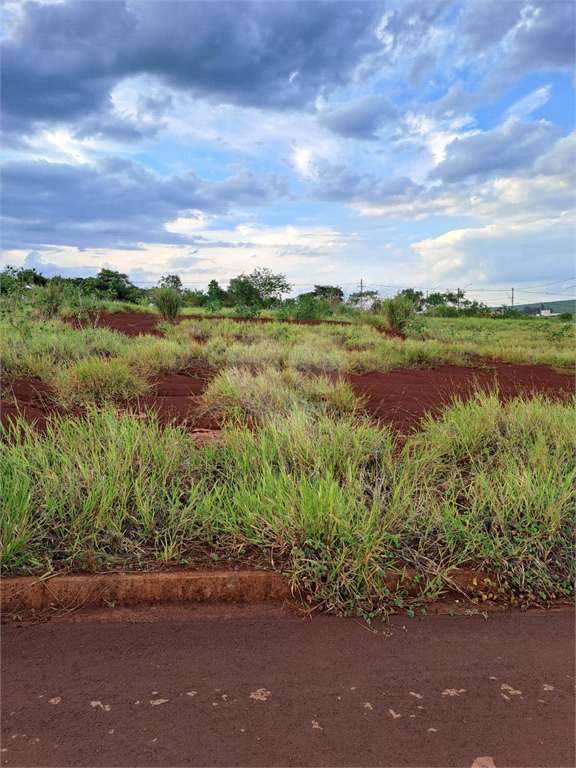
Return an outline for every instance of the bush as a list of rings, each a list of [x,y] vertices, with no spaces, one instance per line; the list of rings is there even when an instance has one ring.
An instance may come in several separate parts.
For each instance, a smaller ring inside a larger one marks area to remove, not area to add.
[[[278,312],[278,317],[283,319],[287,318],[303,320],[321,320],[331,316],[333,314],[329,300],[316,298],[311,294],[303,294],[295,299],[289,299],[284,302]]]
[[[558,319],[563,322],[574,322],[574,317],[571,313],[567,312],[564,312],[560,314]]]
[[[237,316],[244,318],[257,318],[260,314],[260,307],[253,305],[242,304],[238,304],[234,306],[234,311]]]
[[[33,289],[31,304],[44,318],[50,319],[57,315],[65,301],[65,294],[62,285],[58,282],[50,281],[44,286],[38,286]]]
[[[444,304],[440,304],[434,308],[432,314],[437,317],[446,317],[450,318],[458,316],[458,311],[456,307],[449,306]]]
[[[156,290],[153,295],[153,303],[165,320],[171,321],[175,320],[179,313],[183,303],[183,299],[181,293],[174,289],[169,288],[161,288]]]
[[[398,295],[393,298],[385,300],[381,305],[380,311],[386,320],[390,329],[395,331],[402,332],[408,321],[414,314],[414,302],[408,297]]]

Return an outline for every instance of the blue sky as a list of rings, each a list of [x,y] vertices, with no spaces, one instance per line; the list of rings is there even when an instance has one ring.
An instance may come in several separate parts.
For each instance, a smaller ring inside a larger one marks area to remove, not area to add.
[[[432,0],[381,2],[330,0],[234,2],[83,0],[79,2],[5,2],[2,62],[3,169],[2,174],[2,264],[34,266],[44,274],[89,275],[106,266],[128,273],[138,285],[153,286],[163,274],[177,273],[188,286],[204,288],[213,277],[222,282],[260,266],[285,274],[298,293],[315,284],[339,284],[352,293],[361,281],[387,295],[404,286],[433,291],[465,287],[469,295],[495,305],[508,300],[513,285],[517,302],[574,296],[574,204],[576,143],[574,129],[574,5],[572,0],[448,2]]]

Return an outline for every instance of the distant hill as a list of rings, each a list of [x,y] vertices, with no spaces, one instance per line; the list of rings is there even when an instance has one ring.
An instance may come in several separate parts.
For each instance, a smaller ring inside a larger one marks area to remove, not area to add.
[[[537,302],[526,304],[515,304],[515,309],[522,313],[535,314],[541,309],[548,309],[555,313],[569,313],[576,317],[576,299],[565,299],[567,300],[555,301],[549,301]],[[491,311],[498,311],[502,307],[492,307]]]

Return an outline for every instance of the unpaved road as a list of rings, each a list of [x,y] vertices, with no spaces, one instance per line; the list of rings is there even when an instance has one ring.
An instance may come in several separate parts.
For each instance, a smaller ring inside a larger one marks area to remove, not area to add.
[[[393,617],[385,635],[376,635],[354,620],[331,617],[303,618],[290,609],[266,605],[109,611],[107,617],[74,615],[65,621],[2,627],[2,766],[471,766],[479,758],[490,758],[495,766],[574,766],[574,611],[566,609],[543,612],[492,614],[488,620],[478,616]]]

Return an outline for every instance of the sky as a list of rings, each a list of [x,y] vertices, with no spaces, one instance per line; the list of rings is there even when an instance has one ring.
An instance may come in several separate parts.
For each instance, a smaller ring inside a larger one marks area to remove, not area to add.
[[[124,272],[139,286],[150,287],[166,274],[178,274],[186,287],[204,289],[212,278],[224,286],[230,278],[262,266],[285,275],[298,294],[317,284],[341,285],[348,294],[365,286],[387,296],[406,286],[428,291],[464,289],[467,295],[493,305],[508,303],[514,286],[516,303],[576,296],[574,208],[576,141],[574,126],[575,5],[572,0],[445,2],[441,0],[378,2],[347,0],[266,1],[122,0],[8,3],[2,6],[2,265],[34,267],[44,275],[89,276],[106,267]]]

